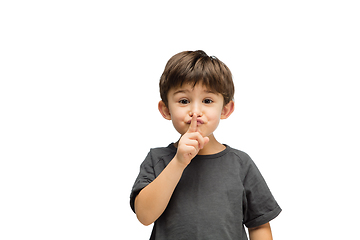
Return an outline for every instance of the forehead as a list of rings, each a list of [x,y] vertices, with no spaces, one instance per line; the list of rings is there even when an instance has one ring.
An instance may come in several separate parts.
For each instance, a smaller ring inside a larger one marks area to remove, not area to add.
[[[218,92],[214,90],[209,88],[203,84],[201,83],[193,85],[195,84],[193,84],[187,83],[180,86],[172,88],[169,92],[170,94],[174,95],[180,93],[190,93],[188,94],[195,93],[208,93],[219,94]]]

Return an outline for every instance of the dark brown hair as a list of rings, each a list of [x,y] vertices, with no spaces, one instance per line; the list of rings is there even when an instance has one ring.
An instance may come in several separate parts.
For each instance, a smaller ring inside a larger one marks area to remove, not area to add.
[[[201,83],[210,90],[220,93],[224,98],[224,106],[232,100],[233,100],[234,92],[234,85],[232,79],[232,75],[229,68],[222,62],[214,56],[208,56],[202,49],[197,51],[185,51],[177,54],[170,58],[166,65],[159,84],[160,88],[160,93],[162,101],[168,106],[168,102],[167,95],[170,89],[180,87],[184,84],[193,84],[194,87],[197,83]]]

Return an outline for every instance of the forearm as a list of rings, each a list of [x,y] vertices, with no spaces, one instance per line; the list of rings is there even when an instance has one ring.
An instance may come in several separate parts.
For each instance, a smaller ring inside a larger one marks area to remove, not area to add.
[[[141,223],[145,225],[149,225],[155,221],[163,212],[165,210],[174,190],[178,183],[185,168],[185,166],[181,164],[174,158],[155,180],[143,189],[139,193],[135,200],[135,210],[137,217]]]
[[[271,228],[269,223],[267,223],[265,224],[255,228],[249,228],[249,234],[250,240],[270,240],[274,239],[272,237]]]

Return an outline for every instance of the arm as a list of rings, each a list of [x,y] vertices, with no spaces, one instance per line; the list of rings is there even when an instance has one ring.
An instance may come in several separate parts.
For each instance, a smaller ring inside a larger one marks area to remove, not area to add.
[[[270,240],[274,239],[272,237],[271,228],[269,223],[267,223],[258,227],[252,228],[247,229],[249,230],[249,234],[250,240]]]
[[[138,219],[141,223],[145,225],[149,225],[155,221],[164,211],[170,199],[175,188],[181,177],[182,173],[186,166],[181,165],[175,157],[155,180],[143,189],[142,189],[138,195],[135,199],[135,211]]]
[[[177,152],[175,156],[157,178],[142,190],[135,199],[135,210],[138,220],[145,225],[149,225],[158,219],[167,207],[174,190],[180,179],[185,168],[209,140],[207,137],[202,137],[200,133],[197,130],[197,116],[194,114],[188,131],[180,139]]]

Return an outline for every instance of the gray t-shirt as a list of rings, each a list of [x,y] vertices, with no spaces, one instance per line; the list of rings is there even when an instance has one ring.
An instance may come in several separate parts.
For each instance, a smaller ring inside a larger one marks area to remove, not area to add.
[[[277,204],[259,170],[249,156],[245,153],[225,145],[226,149],[216,154],[210,155],[197,155],[185,169],[179,182],[175,189],[166,209],[163,213],[155,222],[150,240],[177,240],[202,239],[206,240],[247,239],[244,225],[249,228],[257,227],[268,222],[276,217],[282,210]],[[140,167],[140,172],[133,186],[130,198],[130,204],[133,211],[135,198],[139,192],[156,178],[173,158],[177,150],[171,143],[168,147],[151,149],[145,160]]]

